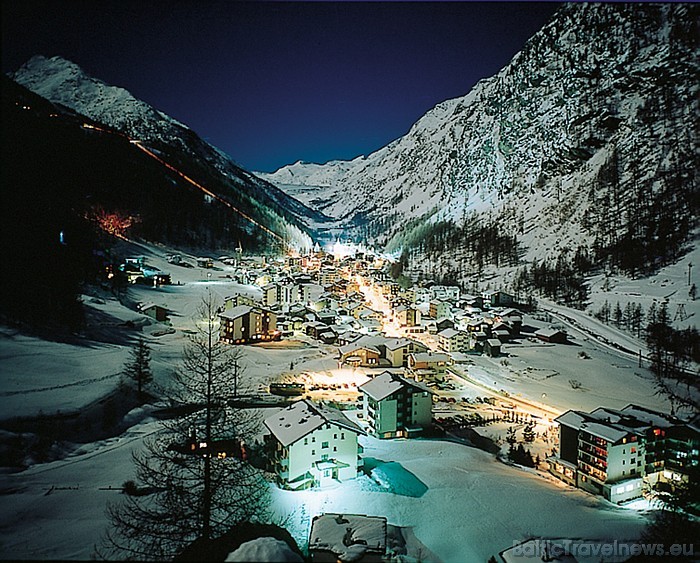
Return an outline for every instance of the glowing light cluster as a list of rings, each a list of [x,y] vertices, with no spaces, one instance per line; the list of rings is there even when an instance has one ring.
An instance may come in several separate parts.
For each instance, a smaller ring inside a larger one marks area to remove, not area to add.
[[[87,214],[87,218],[97,224],[98,227],[105,232],[122,239],[127,240],[125,235],[128,229],[134,224],[141,220],[137,217],[128,215],[115,211],[110,212],[100,208],[96,208]]]

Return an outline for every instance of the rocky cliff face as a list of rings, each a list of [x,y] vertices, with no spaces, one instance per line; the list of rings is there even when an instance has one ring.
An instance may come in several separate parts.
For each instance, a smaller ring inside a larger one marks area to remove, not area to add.
[[[640,247],[635,259],[643,271],[678,257],[690,240],[697,221],[698,46],[696,25],[700,9],[695,5],[605,4],[569,3],[556,13],[497,76],[479,82],[466,96],[440,103],[413,126],[408,134],[375,153],[352,161],[317,165],[298,163],[266,176],[271,182],[306,186],[298,196],[353,227],[355,234],[390,249],[406,249],[424,264],[427,250],[435,251],[433,266],[441,261],[465,269],[472,261],[460,247],[460,239],[475,235],[465,224],[494,225],[516,245],[519,262],[556,257],[581,247],[595,260],[634,270],[625,249]],[[434,225],[445,223],[456,233],[442,249],[427,249],[423,243]]]

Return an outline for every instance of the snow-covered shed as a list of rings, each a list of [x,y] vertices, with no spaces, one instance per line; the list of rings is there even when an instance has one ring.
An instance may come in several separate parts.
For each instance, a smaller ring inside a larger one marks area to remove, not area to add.
[[[328,513],[313,517],[309,541],[309,550],[312,562],[316,563],[357,562],[367,563],[383,561],[387,546],[387,521],[385,517],[354,514],[342,514]]]

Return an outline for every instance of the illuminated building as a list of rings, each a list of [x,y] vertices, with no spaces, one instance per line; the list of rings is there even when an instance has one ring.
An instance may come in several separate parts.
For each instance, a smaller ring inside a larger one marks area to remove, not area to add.
[[[425,385],[414,380],[387,371],[358,387],[364,396],[363,405],[363,415],[369,426],[370,434],[380,438],[409,437],[417,434],[430,425],[432,420],[432,391]]]
[[[336,482],[355,478],[360,467],[359,453],[362,451],[357,439],[359,434],[364,434],[363,430],[338,410],[315,404],[308,400],[300,400],[265,419],[264,423],[270,434],[265,437],[270,455],[270,470],[276,474],[278,484],[283,487],[295,490],[327,485]]]
[[[226,310],[218,315],[221,321],[220,340],[232,344],[238,344],[253,343],[280,339],[281,334],[276,325],[277,315],[273,312],[263,308],[242,305]]]
[[[700,464],[700,432],[697,425],[687,423],[672,416],[634,405],[629,405],[621,410],[599,408],[590,413],[570,410],[555,419],[559,426],[559,455],[548,458],[550,473],[570,484],[602,496],[613,502],[623,502],[642,495],[645,484],[653,486],[662,481],[672,484],[687,479],[689,469]]]

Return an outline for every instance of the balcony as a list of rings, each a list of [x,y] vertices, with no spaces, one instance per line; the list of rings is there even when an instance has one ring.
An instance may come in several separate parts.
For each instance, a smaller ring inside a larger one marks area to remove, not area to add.
[[[578,457],[581,461],[599,470],[605,472],[607,469],[607,462],[599,459],[591,455],[583,453]]]
[[[597,458],[603,459],[607,459],[607,450],[605,449],[585,442],[579,441],[578,448],[579,452],[584,452],[588,454]]]

